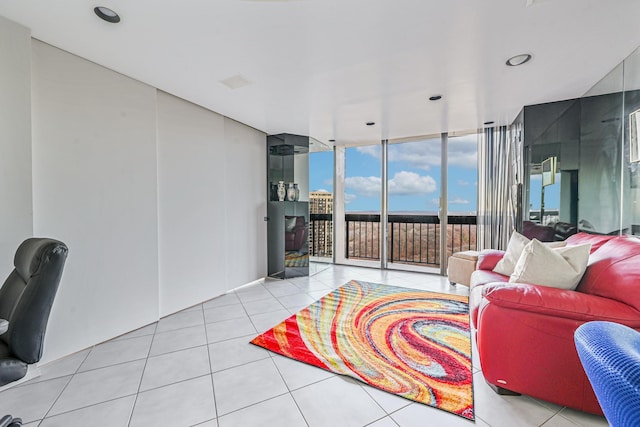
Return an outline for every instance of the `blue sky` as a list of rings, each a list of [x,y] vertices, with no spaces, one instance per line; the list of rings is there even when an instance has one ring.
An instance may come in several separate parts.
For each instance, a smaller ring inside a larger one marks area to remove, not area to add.
[[[557,172],[555,179],[555,184],[545,187],[545,210],[558,210],[560,207],[560,182],[561,174]],[[541,194],[542,175],[532,175],[530,181],[530,210],[540,210]]]
[[[389,212],[409,211],[437,212],[440,193],[440,138],[407,143],[389,144]],[[345,179],[347,211],[380,211],[380,145],[346,148],[346,175]],[[449,192],[448,199],[450,212],[475,212],[477,208],[477,135],[468,136],[449,139]],[[332,192],[333,152],[311,153],[310,160],[310,191],[324,190]]]

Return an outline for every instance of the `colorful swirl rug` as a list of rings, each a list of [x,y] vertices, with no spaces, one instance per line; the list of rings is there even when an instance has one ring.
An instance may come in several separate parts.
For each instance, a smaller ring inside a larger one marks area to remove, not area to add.
[[[351,281],[262,334],[253,339],[252,343],[277,353],[336,373],[350,376],[382,390],[453,413],[470,420],[474,419],[468,300],[466,296],[436,293],[358,281]]]

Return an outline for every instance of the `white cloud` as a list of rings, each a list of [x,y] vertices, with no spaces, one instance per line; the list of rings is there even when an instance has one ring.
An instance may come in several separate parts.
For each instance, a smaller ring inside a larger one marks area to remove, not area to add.
[[[315,192],[331,193],[331,192],[325,189],[318,189],[316,190],[311,190]]]
[[[358,152],[363,154],[367,154],[375,158],[381,158],[381,146],[379,145],[369,145],[365,146],[361,146],[356,148]]]
[[[448,201],[448,204],[453,205],[463,205],[470,204],[470,202],[471,201],[460,198],[455,198],[453,199]]]
[[[348,204],[355,200],[358,197],[354,194],[345,193],[344,198],[345,205],[346,204]]]
[[[450,138],[448,146],[448,157],[449,165],[454,165],[469,168],[477,168],[477,151],[478,143],[476,135],[469,135],[467,136]]]
[[[389,194],[398,195],[426,194],[436,191],[437,187],[436,181],[432,177],[427,175],[423,176],[417,174],[417,173],[405,171],[402,171],[395,174],[388,184]]]
[[[389,150],[389,162],[404,162],[415,168],[426,170],[430,170],[434,166],[440,166],[440,140],[423,141],[390,145]]]
[[[452,199],[448,200],[448,205],[466,205],[472,203],[468,200],[457,197]],[[437,207],[439,207],[440,200],[437,198],[435,198],[431,200],[431,204]]]
[[[468,186],[470,183],[468,181],[462,180],[458,180],[457,183],[460,186]]]
[[[437,183],[431,176],[418,174],[413,172],[402,171],[395,174],[388,182],[389,195],[406,195],[427,194],[436,191],[437,187]],[[345,187],[350,189],[360,196],[367,197],[379,197],[381,193],[381,177],[349,177],[345,179]]]
[[[358,195],[365,197],[378,197],[381,193],[381,178],[372,176],[368,177],[357,176],[355,177],[349,177],[345,178],[345,187],[351,189]]]
[[[389,162],[403,162],[414,168],[425,170],[440,166],[441,160],[441,143],[439,138],[427,140],[407,143],[393,144],[389,145]],[[477,135],[470,135],[462,137],[454,137],[449,139],[448,150],[448,161],[449,165],[461,166],[468,168],[477,168]],[[377,159],[381,159],[380,146],[376,145],[374,146],[358,147],[358,152],[370,155]]]

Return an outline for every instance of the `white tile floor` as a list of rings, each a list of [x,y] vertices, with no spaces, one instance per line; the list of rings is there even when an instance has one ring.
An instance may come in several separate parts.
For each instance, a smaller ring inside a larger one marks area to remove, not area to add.
[[[245,287],[163,319],[156,323],[42,367],[43,376],[0,393],[0,414],[20,415],[29,427],[72,426],[154,426],[251,427],[255,426],[294,427],[302,426],[321,427],[377,427],[472,426],[472,422],[439,410],[391,395],[350,379],[268,352],[248,343],[253,337],[351,279],[355,279],[435,291],[468,294],[467,287],[451,287],[446,279],[435,275],[340,266],[330,266],[312,276],[281,281],[271,280]],[[476,426],[543,426],[547,427],[606,426],[604,418],[581,413],[524,396],[510,397],[499,396],[488,388],[474,358],[474,381]]]

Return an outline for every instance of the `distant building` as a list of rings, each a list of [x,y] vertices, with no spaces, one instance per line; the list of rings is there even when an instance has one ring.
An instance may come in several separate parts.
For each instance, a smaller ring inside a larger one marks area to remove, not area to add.
[[[311,221],[309,229],[311,246],[311,255],[322,257],[331,257],[333,246],[333,222],[331,216],[326,216],[322,219],[316,219]],[[310,214],[333,214],[333,194],[328,192],[317,191],[309,193]]]
[[[325,214],[333,214],[333,194],[331,193],[320,191],[314,191],[310,193],[309,197],[310,207],[310,213]]]

